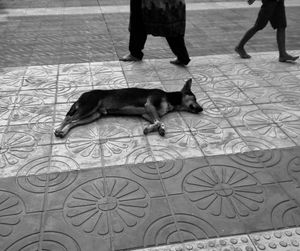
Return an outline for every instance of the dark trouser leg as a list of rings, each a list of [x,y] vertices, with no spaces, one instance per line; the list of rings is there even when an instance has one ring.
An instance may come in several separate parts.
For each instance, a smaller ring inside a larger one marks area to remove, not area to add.
[[[137,31],[135,32],[131,31],[130,33],[129,48],[130,54],[135,57],[139,59],[142,59],[144,54],[143,53],[142,51],[144,48],[145,43],[147,38],[147,34],[146,33],[142,31],[138,32]]]
[[[286,55],[287,55],[285,43],[285,28],[278,28],[277,31],[276,35],[278,48],[279,52],[279,56],[282,57]]]
[[[278,47],[279,53],[279,61],[282,62],[296,61],[299,57],[300,56],[293,56],[287,53],[285,43],[285,28],[277,28],[277,35],[276,33]]]
[[[188,64],[190,60],[186,47],[184,39],[184,36],[179,36],[175,37],[166,37],[166,39],[172,51],[175,55],[179,61],[186,65]]]

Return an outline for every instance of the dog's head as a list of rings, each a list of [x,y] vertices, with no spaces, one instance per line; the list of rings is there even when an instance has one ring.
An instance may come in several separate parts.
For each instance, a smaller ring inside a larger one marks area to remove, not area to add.
[[[198,104],[195,96],[192,92],[191,89],[192,79],[188,79],[183,87],[181,91],[182,95],[181,108],[181,110],[193,113],[199,113],[203,111],[203,108]]]

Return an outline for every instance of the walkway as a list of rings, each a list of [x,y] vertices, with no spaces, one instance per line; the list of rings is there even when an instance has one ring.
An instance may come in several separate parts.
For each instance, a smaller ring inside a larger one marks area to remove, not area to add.
[[[184,69],[168,64],[172,56],[164,39],[149,37],[145,50],[145,60],[140,63],[120,63],[117,58],[127,52],[128,2],[124,0],[114,1],[45,0],[3,1],[0,11],[0,244],[0,250],[111,251],[143,249],[148,251],[177,250],[299,250],[300,232],[300,64],[283,64],[278,62],[273,30],[268,28],[249,43],[252,60],[240,60],[232,51],[236,41],[253,20],[258,6],[237,8],[238,4],[233,1],[219,2],[188,1],[187,45],[192,57],[190,65]],[[188,78],[193,78],[193,90],[204,109],[203,114],[172,113],[163,118],[168,131],[165,138],[152,134],[144,136],[142,132],[146,122],[138,118],[117,117],[105,118],[91,124],[73,129],[66,139],[56,139],[52,131],[62,120],[69,107],[84,91],[100,88],[104,89],[130,87],[160,88],[169,91],[179,90]],[[293,54],[300,54],[299,33],[299,3],[290,0],[287,9],[289,26],[287,45]],[[75,15],[78,9],[87,11]],[[226,6],[223,11],[216,6]]]

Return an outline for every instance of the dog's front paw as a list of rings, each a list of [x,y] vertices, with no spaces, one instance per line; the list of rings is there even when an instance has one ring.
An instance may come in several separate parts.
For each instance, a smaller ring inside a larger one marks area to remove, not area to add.
[[[61,138],[65,137],[65,133],[61,130],[57,129],[54,131],[54,135],[57,137]]]
[[[165,137],[165,129],[161,128],[159,128],[158,131],[159,135],[163,137],[164,135]]]

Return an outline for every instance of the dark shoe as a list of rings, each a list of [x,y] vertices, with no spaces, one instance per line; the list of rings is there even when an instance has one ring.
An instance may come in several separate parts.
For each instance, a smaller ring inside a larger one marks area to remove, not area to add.
[[[236,45],[235,50],[239,55],[240,57],[244,59],[248,59],[252,57],[248,54],[247,53],[244,48],[240,48],[237,46]]]
[[[130,54],[128,54],[118,60],[126,62],[132,62],[141,61],[141,59],[135,57]]]
[[[289,63],[287,62],[292,62],[296,61],[299,57],[300,56],[292,56],[288,54],[284,56],[280,56],[279,58],[279,62],[285,62]]]
[[[191,61],[189,60],[184,62],[178,59],[174,59],[176,60],[171,60],[170,63],[176,65],[180,66],[184,66],[189,65],[187,64]]]

